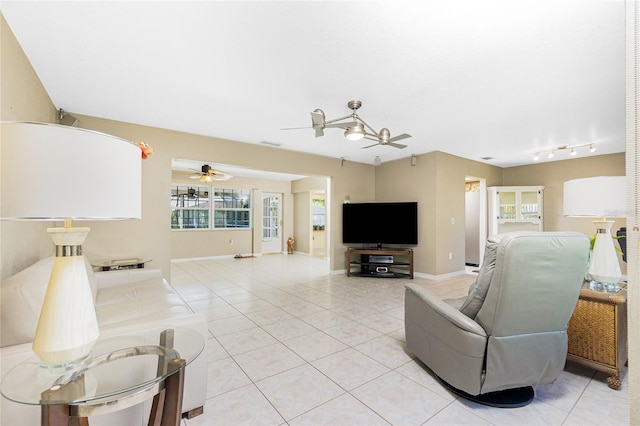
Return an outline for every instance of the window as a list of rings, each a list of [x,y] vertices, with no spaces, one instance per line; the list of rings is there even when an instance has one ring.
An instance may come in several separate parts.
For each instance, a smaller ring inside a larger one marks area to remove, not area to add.
[[[171,190],[171,229],[193,229],[200,228],[209,229],[209,212],[210,208],[209,195],[209,188],[203,187],[174,186]]]
[[[250,228],[250,209],[251,191],[247,189],[216,188],[180,185],[171,185],[171,229],[218,229],[241,228]],[[210,193],[213,193],[213,203],[210,202]],[[212,223],[210,217],[214,218]]]
[[[214,228],[250,228],[250,190],[244,189],[231,189],[215,188],[214,200]]]
[[[321,230],[325,230],[325,198],[313,198],[312,203],[312,218],[313,222],[312,226],[314,231]]]

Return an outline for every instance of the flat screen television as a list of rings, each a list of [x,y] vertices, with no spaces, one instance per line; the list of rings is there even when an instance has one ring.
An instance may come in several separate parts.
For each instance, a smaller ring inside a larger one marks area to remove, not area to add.
[[[372,203],[343,203],[342,244],[366,244],[379,247],[389,244],[402,245],[418,245],[418,202],[374,202]]]

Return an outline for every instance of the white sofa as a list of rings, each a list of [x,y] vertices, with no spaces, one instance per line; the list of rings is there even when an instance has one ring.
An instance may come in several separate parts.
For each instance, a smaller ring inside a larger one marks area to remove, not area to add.
[[[208,337],[207,322],[204,316],[192,312],[184,301],[163,278],[160,270],[150,269],[131,269],[115,271],[89,273],[94,296],[101,337],[111,336],[134,331],[154,328],[187,327],[199,333],[206,344]],[[0,286],[0,374],[2,378],[16,364],[35,356],[30,348],[54,258],[46,258],[2,282]],[[206,349],[186,367],[183,407],[183,412],[192,411],[204,406],[206,397],[207,375]],[[32,425],[40,423],[40,407],[20,404],[2,398],[0,409],[0,425]],[[146,402],[119,412],[90,418],[90,425],[141,425],[147,423],[152,401]]]

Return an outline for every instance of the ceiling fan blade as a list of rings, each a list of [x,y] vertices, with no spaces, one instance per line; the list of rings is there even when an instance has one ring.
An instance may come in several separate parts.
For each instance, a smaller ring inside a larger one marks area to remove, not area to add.
[[[407,147],[407,145],[392,143],[391,142],[386,144],[385,144],[396,148],[403,149]]]
[[[219,172],[212,176],[212,179],[216,181],[223,181],[231,179],[233,176],[227,173]]]
[[[389,139],[389,142],[393,142],[395,141],[404,139],[412,137],[411,136],[411,135],[404,133],[405,134],[398,135],[393,137]]]
[[[382,145],[379,143],[377,143],[375,144],[363,147],[360,149],[365,149],[373,147],[378,145]]]
[[[189,179],[198,179],[202,176],[200,175],[193,175],[189,176]]]
[[[324,128],[341,128],[346,130],[346,129],[355,125],[356,124],[358,124],[354,121],[350,122],[336,123],[326,124],[325,124]]]
[[[308,129],[313,127],[305,126],[307,127],[300,127],[286,128],[282,128],[279,130],[291,130],[304,129]]]

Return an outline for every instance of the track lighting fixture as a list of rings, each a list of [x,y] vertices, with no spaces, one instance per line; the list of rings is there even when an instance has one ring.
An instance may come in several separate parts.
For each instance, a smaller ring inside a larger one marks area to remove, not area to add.
[[[562,145],[546,150],[536,152],[533,157],[533,161],[538,161],[541,155],[547,153],[547,158],[552,159],[555,155],[557,151],[570,150],[570,156],[575,157],[578,153],[577,149],[585,147],[588,147],[590,153],[596,152],[596,148],[594,143],[586,143],[566,146],[568,145]]]

